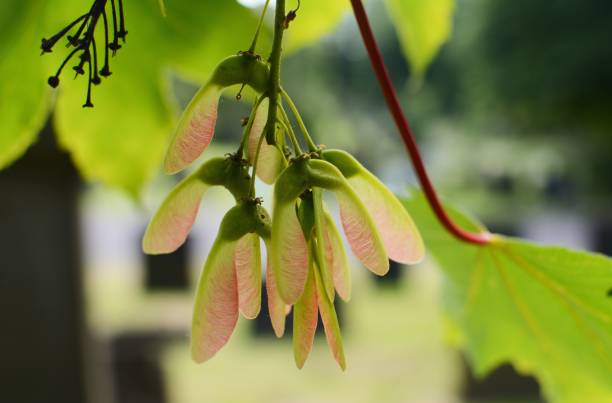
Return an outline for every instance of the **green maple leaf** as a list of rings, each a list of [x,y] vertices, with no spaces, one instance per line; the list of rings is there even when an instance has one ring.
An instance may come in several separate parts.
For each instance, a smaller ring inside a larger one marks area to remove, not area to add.
[[[135,195],[159,168],[168,139],[173,129],[176,112],[170,92],[169,70],[173,69],[186,78],[204,81],[217,62],[227,55],[247,47],[257,21],[257,14],[233,1],[218,2],[181,0],[166,3],[167,18],[161,15],[158,1],[132,1],[126,4],[126,17],[130,32],[127,42],[111,61],[112,76],[101,85],[93,88],[94,109],[82,109],[87,82],[83,79],[71,80],[69,67],[61,78],[61,84],[57,91],[54,120],[60,144],[70,152],[77,167],[86,179],[121,188]],[[4,55],[0,62],[0,71],[5,79],[0,87],[1,98],[12,101],[0,103],[0,168],[9,164],[21,155],[34,140],[51,108],[51,91],[45,83],[66,55],[60,45],[50,54],[40,57],[40,39],[51,35],[84,11],[88,4],[75,0],[30,1],[5,0],[0,7],[0,15],[8,18],[2,26],[3,33],[0,48]],[[11,75],[18,75],[19,80],[10,80]]]
[[[452,29],[452,20],[455,0],[385,0],[389,15],[395,27],[405,55],[409,61],[414,75],[420,78],[424,73],[439,51],[442,45],[450,38]]]
[[[50,102],[43,67],[39,60],[39,46],[42,36],[40,28],[46,26],[43,1],[22,2],[18,1],[1,1],[0,6],[0,53],[0,75],[1,79],[0,88],[0,169],[19,157],[34,140],[43,125]],[[19,79],[15,79],[15,74],[19,74]]]
[[[476,374],[482,376],[502,363],[510,361],[518,371],[536,376],[542,384],[545,396],[554,403],[612,402],[612,299],[609,294],[612,284],[612,259],[605,256],[555,247],[535,245],[525,241],[499,236],[490,245],[480,246],[463,243],[455,239],[440,226],[432,214],[423,197],[419,195],[407,202],[407,207],[419,225],[428,248],[445,275],[445,306],[451,323],[459,333],[458,340],[463,347]],[[477,230],[481,225],[452,209],[453,218],[464,228]]]
[[[126,15],[129,31],[127,42],[112,60],[113,75],[101,85],[94,88],[94,109],[81,109],[84,82],[64,80],[61,85],[55,115],[60,143],[70,151],[77,166],[85,178],[121,188],[135,195],[159,168],[177,115],[170,89],[170,68],[191,80],[205,80],[219,60],[248,46],[249,39],[256,25],[257,15],[233,1],[215,2],[167,1],[165,18],[160,12],[158,3],[154,1],[139,1],[126,3]]]

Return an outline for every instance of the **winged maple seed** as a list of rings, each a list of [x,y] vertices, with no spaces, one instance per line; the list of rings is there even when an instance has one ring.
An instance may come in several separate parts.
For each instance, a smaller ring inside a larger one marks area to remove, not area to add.
[[[165,162],[165,168],[168,173],[175,173],[182,170],[200,156],[210,143],[214,134],[219,99],[224,88],[238,84],[248,85],[258,94],[264,92],[269,73],[269,69],[267,65],[260,61],[258,57],[252,54],[243,52],[236,56],[229,57],[221,62],[216,68],[210,80],[201,88],[188,105],[181,118],[167,152]]]
[[[389,269],[389,259],[406,264],[415,264],[423,258],[424,248],[420,235],[409,214],[392,192],[348,153],[340,150],[324,149],[314,143],[293,101],[280,86],[272,64],[263,62],[252,50],[224,59],[216,68],[211,78],[194,97],[184,112],[166,154],[165,167],[167,172],[174,173],[186,168],[204,152],[213,138],[219,100],[223,90],[234,85],[249,86],[255,93],[255,101],[244,128],[240,145],[234,154],[210,159],[179,183],[169,194],[149,224],[143,240],[143,249],[148,253],[171,253],[184,242],[196,218],[202,197],[210,186],[223,186],[234,196],[236,204],[225,215],[205,263],[197,288],[193,315],[191,345],[192,357],[197,362],[207,361],[228,342],[241,312],[246,319],[253,319],[260,313],[262,272],[260,244],[263,238],[267,255],[265,278],[269,314],[275,334],[280,338],[284,334],[286,314],[293,310],[293,346],[296,365],[302,369],[312,347],[318,319],[320,315],[331,353],[343,370],[346,366],[341,334],[334,304],[336,294],[347,302],[351,296],[350,268],[341,235],[323,200],[323,193],[327,191],[334,195],[340,210],[341,225],[351,250],[364,266],[377,275],[385,275]],[[255,177],[274,186],[272,219],[256,195]],[[289,106],[308,149],[304,152],[283,103]]]

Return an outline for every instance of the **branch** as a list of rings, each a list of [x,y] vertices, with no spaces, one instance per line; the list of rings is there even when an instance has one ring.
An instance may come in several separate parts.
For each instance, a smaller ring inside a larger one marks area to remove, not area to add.
[[[285,27],[285,0],[276,0],[276,6],[274,28],[274,35],[272,49],[270,57],[270,76],[268,88],[269,103],[268,116],[266,127],[266,140],[268,144],[272,145],[276,144],[275,133],[279,100],[280,86],[280,70],[282,46],[283,35]]]
[[[370,26],[369,21],[361,0],[351,0],[352,7],[366,48],[374,71],[384,96],[387,106],[390,111],[403,140],[422,188],[431,207],[441,224],[455,237],[465,242],[476,244],[488,244],[491,240],[490,232],[473,233],[466,231],[453,222],[444,208],[429,178],[414,136],[399,103],[397,95],[389,77],[386,67]]]

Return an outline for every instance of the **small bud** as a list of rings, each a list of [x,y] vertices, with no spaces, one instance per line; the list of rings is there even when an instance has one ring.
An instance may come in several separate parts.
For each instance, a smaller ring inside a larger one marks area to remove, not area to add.
[[[74,36],[68,35],[67,37],[69,44],[66,46],[71,46],[78,47],[80,43],[80,42],[79,38]]]
[[[48,84],[53,88],[57,88],[57,87],[59,84],[59,77],[55,76],[50,76],[48,79]]]
[[[289,27],[289,25],[297,16],[296,10],[293,10],[289,11],[285,18],[285,19],[283,22],[283,27],[284,29],[288,29]]]
[[[112,73],[109,68],[108,65],[106,65],[100,70],[99,74],[104,77],[109,77]]]
[[[108,45],[109,49],[115,52],[121,48],[122,46],[115,40]]]
[[[250,53],[244,52],[237,56],[232,56],[225,59],[218,64],[214,71],[210,81],[213,84],[223,87],[240,84],[244,87],[245,83],[259,93],[265,91],[267,87],[269,72],[268,66],[260,61]]]
[[[94,85],[99,85],[101,83],[101,79],[99,75],[96,74],[92,79],[93,80],[91,80]]]
[[[54,44],[54,42],[45,38],[44,37],[41,41],[41,48],[43,53],[48,53],[52,52],[52,48]]]
[[[78,66],[74,66],[73,69],[76,73],[78,75],[83,75],[85,73],[82,65],[76,65]]]

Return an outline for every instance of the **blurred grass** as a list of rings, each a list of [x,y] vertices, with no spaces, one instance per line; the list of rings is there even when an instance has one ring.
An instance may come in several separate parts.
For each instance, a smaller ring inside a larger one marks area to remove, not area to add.
[[[251,338],[250,322],[242,318],[230,342],[211,361],[198,366],[190,360],[187,337],[169,345],[162,355],[162,366],[165,373],[170,400],[175,403],[216,402],[386,402],[452,403],[459,401],[458,394],[461,382],[459,355],[444,344],[438,294],[440,279],[436,271],[424,265],[408,269],[397,288],[380,289],[365,270],[354,270],[354,289],[352,301],[343,305],[343,331],[348,367],[345,374],[338,368],[326,345],[324,337],[317,337],[313,350],[304,368],[299,371],[294,364],[290,338],[286,336],[281,340],[263,337]],[[176,330],[188,334],[192,298],[190,293],[147,294],[142,288],[139,274],[133,270],[90,270],[87,278],[89,315],[90,324],[98,334],[110,335],[127,329]]]
[[[459,382],[456,356],[442,343],[440,318],[436,298],[438,282],[433,271],[421,269],[411,271],[397,290],[377,290],[365,275],[359,275],[352,302],[343,305],[344,321],[345,326],[343,330],[348,367],[345,374],[338,368],[327,348],[324,337],[318,337],[308,361],[301,371],[295,367],[289,338],[262,340],[248,337],[248,321],[242,321],[237,333],[226,348],[208,363],[198,366],[190,361],[186,344],[175,344],[166,351],[164,365],[169,380],[168,385],[173,402],[378,402],[455,402]]]

